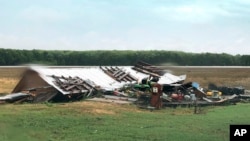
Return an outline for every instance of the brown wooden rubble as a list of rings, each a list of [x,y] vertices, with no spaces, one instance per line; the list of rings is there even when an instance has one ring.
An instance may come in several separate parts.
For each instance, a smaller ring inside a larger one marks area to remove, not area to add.
[[[100,69],[102,70],[108,75],[117,81],[120,82],[122,81],[129,82],[137,81],[137,78],[136,78],[129,73],[128,73],[121,69],[117,67],[101,67],[100,65]]]
[[[95,86],[92,85],[82,79],[78,77],[71,77],[57,76],[53,75],[50,77],[54,78],[55,81],[52,82],[63,90],[63,91],[68,92],[71,94],[78,93],[88,93],[92,91],[94,88],[95,90]]]
[[[165,72],[164,69],[160,68],[144,62],[140,61],[136,63],[134,67],[131,68],[139,72],[150,75],[155,77],[159,77],[163,75],[164,75]]]

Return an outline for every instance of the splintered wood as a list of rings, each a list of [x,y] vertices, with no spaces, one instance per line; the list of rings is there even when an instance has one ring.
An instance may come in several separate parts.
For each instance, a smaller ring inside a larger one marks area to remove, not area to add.
[[[120,82],[122,81],[129,82],[137,81],[137,79],[133,76],[132,75],[117,67],[100,67],[101,71],[102,70],[108,75],[117,81]]]
[[[62,89],[63,91],[73,93],[71,94],[76,93],[87,93],[92,91],[95,87],[82,79],[78,77],[72,77],[68,76],[70,77],[58,76],[53,75],[50,77],[54,78],[55,81],[53,81],[54,84]]]
[[[134,67],[131,68],[139,72],[150,75],[155,77],[159,77],[163,75],[164,75],[165,72],[164,69],[158,68],[160,67],[153,66],[150,64],[149,64],[141,61],[137,62],[137,65],[136,63]]]

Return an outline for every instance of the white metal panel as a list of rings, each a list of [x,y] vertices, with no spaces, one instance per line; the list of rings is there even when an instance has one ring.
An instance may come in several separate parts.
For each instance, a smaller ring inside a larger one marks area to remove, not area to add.
[[[158,83],[163,84],[169,84],[179,82],[185,80],[186,77],[184,77],[185,75],[180,76],[176,76],[169,73],[165,73],[159,80]]]
[[[178,82],[186,79],[186,75],[176,76],[169,73],[165,73],[159,80],[158,83],[163,84],[169,84]],[[124,69],[126,69],[129,73],[130,71],[130,74],[136,77],[139,81],[143,79],[144,78],[149,77],[149,75],[138,72],[132,69],[132,67],[124,67]]]
[[[53,75],[58,76],[70,77],[68,76],[74,77],[78,77],[84,80],[92,81],[95,84],[100,87],[107,90],[113,90],[122,87],[124,83],[117,82],[117,81],[113,79],[103,72],[100,68],[96,67],[86,68],[50,68],[36,67],[31,68],[38,73],[46,82],[54,87],[62,93],[64,94],[68,94],[67,92],[63,91],[57,86],[53,83],[54,79],[54,78],[50,77]]]
[[[53,75],[58,76],[70,77],[68,76],[74,77],[78,77],[86,81],[90,81],[99,86],[103,89],[108,90],[113,90],[119,88],[120,88],[125,84],[131,82],[119,82],[115,80],[102,71],[99,67],[87,67],[67,68],[49,68],[37,66],[33,67],[30,68],[37,72],[38,72],[41,77],[49,84],[54,87],[62,93],[64,94],[68,94],[68,92],[63,91],[57,86],[53,83],[54,79],[54,78],[50,77]],[[166,73],[159,79],[159,83],[162,84],[169,84],[181,81],[185,79],[186,75],[181,76],[177,76],[167,73]],[[133,70],[131,66],[127,66],[123,67],[118,67],[121,69],[125,71],[125,72],[129,72],[132,76],[139,80],[139,81],[145,78],[149,77],[149,75]]]

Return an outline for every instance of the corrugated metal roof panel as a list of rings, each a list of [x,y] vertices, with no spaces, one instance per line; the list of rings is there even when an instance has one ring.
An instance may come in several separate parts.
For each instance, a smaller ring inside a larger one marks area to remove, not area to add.
[[[68,94],[70,93],[64,91],[53,83],[54,79],[54,78],[50,77],[53,75],[57,76],[72,77],[76,77],[76,76],[86,81],[90,81],[97,85],[106,90],[113,90],[119,88],[120,88],[125,84],[130,82],[119,82],[115,80],[103,72],[99,67],[95,67],[69,68],[50,68],[35,66],[36,67],[31,67],[31,69],[39,73],[40,76],[49,84],[54,87],[58,90],[63,94]],[[177,76],[171,75],[173,74],[166,73],[160,78],[159,83],[162,84],[169,84],[173,83],[178,82],[185,79],[185,77]],[[131,68],[131,66],[128,66],[124,67],[118,67],[126,72],[128,72],[133,76],[139,80],[141,80],[145,78],[150,76],[136,71]]]
[[[186,75],[176,76],[169,73],[165,73],[159,80],[158,83],[163,84],[170,84],[182,81],[186,79]]]
[[[176,76],[172,74],[168,73],[166,73],[162,76],[161,76],[158,82],[160,84],[169,84],[179,82],[186,79],[186,75]],[[144,74],[140,72],[138,72],[133,69],[131,68],[133,67],[124,67],[129,73],[130,71],[130,74],[134,76],[140,80],[144,78],[149,77],[149,75]]]
[[[98,67],[84,68],[43,68],[39,67],[39,68],[36,67],[32,69],[39,73],[42,78],[48,83],[59,90],[61,92],[64,94],[68,94],[60,89],[60,88],[53,83],[54,79],[54,78],[50,77],[53,75],[57,76],[72,77],[76,77],[76,76],[84,80],[91,81],[98,86],[102,86],[100,87],[108,90],[112,90],[116,88],[118,88],[122,86],[122,84],[116,81],[108,76],[101,70]]]

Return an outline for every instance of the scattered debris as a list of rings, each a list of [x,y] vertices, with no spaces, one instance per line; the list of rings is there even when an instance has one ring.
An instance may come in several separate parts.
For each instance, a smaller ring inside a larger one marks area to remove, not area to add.
[[[241,86],[237,87],[233,87],[221,86],[216,86],[215,84],[211,84],[211,82],[208,86],[208,89],[217,90],[221,92],[222,92],[223,95],[230,95],[237,94],[237,95],[241,94],[245,94],[245,89],[242,87]]]
[[[123,81],[128,82],[133,82],[138,80],[128,72],[126,72],[123,70],[117,67],[101,67],[100,65],[101,71],[102,69],[105,73],[119,82]]]
[[[135,66],[131,68],[139,72],[150,75],[156,77],[160,77],[165,74],[165,73],[164,69],[163,69],[153,66],[150,64],[140,61],[136,64],[135,65]]]
[[[91,101],[104,102],[111,103],[124,104],[131,104],[134,102],[122,100],[116,100],[104,98],[101,98],[95,97],[87,100]]]
[[[80,93],[84,93],[86,94],[90,92],[94,89],[95,89],[95,87],[82,79],[78,77],[70,77],[72,76],[67,77],[61,76],[61,77],[53,75],[50,77],[54,78],[55,81],[53,81],[55,85],[59,87],[64,91],[70,94]]]
[[[250,95],[246,95],[244,92],[244,88],[240,87],[231,88],[229,87],[218,87],[210,83],[208,90],[204,89],[196,82],[184,82],[186,75],[176,76],[171,74],[159,67],[140,61],[132,67],[103,66],[95,67],[73,68],[29,68],[23,77],[14,89],[12,94],[0,97],[0,103],[11,102],[22,102],[26,101],[35,103],[51,101],[58,102],[80,100],[84,98],[94,101],[110,102],[122,104],[135,104],[139,107],[151,110],[160,109],[165,106],[176,106],[180,105],[196,107],[202,105],[218,105],[228,103],[234,104],[240,101],[250,101]],[[197,108],[194,112],[197,113]]]
[[[10,94],[0,97],[0,103],[6,103],[4,102],[11,103],[13,102],[18,103],[23,102],[27,100],[30,96],[29,94],[23,93],[14,93]]]
[[[217,90],[209,90],[206,92],[206,96],[210,98],[219,98],[217,99],[221,98],[222,94],[223,93]]]

